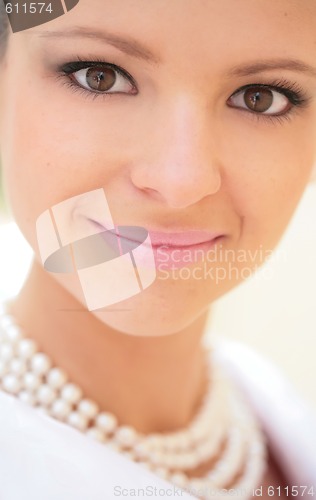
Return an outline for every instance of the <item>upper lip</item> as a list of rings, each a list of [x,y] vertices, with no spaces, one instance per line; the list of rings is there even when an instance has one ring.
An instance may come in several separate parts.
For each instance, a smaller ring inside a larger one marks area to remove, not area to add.
[[[175,229],[172,231],[165,231],[150,229],[145,226],[135,226],[136,227],[143,227],[148,230],[152,246],[158,246],[181,247],[187,247],[211,241],[225,234],[221,231],[194,229],[183,230]],[[108,230],[114,233],[116,232],[112,229],[108,229],[102,224],[94,220],[92,221],[105,229],[103,230]],[[132,241],[143,243],[136,239],[128,238]],[[116,229],[119,225],[115,224]]]

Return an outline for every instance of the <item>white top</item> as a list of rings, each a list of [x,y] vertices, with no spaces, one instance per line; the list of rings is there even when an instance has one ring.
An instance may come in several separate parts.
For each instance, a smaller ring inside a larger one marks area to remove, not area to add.
[[[280,370],[274,363],[241,342],[224,339],[216,339],[216,351],[215,355],[220,361],[250,402],[257,416],[266,435],[273,454],[289,484],[299,486],[314,486],[314,493],[316,497],[316,417],[306,402],[296,391]]]
[[[147,489],[147,497],[162,498],[194,498],[170,483],[118,453],[99,443],[69,426],[39,413],[15,397],[0,391],[0,500],[80,500],[106,500],[120,497],[131,498],[146,497],[138,488]],[[253,350],[240,343],[227,340],[217,339],[215,343],[214,354],[244,393],[251,403],[266,433],[274,454],[290,485],[316,485],[316,421],[311,411],[275,366]]]

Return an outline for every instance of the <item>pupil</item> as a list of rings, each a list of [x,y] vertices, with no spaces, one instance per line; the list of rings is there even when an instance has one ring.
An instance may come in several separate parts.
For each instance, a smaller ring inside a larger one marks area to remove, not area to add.
[[[112,87],[116,80],[115,72],[109,68],[90,68],[87,72],[86,78],[89,85],[93,90],[102,91],[107,91]]]
[[[268,110],[272,106],[273,102],[273,92],[267,89],[257,88],[247,89],[244,98],[245,103],[251,110],[259,112],[264,112]]]

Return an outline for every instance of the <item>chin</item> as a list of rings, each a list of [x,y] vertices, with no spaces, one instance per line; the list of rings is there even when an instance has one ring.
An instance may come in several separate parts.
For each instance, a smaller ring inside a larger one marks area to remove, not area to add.
[[[219,293],[219,288],[198,286],[194,283],[168,280],[170,281],[156,281],[153,285],[129,298],[94,310],[89,310],[91,314],[106,327],[118,332],[139,337],[161,337],[174,334],[183,330],[195,321],[209,306],[214,301],[214,295]],[[64,290],[65,296],[60,290],[61,298],[60,303],[71,310],[88,310],[78,279],[75,275],[54,275],[54,277]]]
[[[174,294],[171,298],[169,293],[162,296],[150,296],[143,294],[139,295],[106,308],[91,312],[96,318],[109,327],[119,332],[133,336],[144,337],[161,337],[174,334],[183,330],[188,327],[191,323],[205,311],[207,304],[199,304],[195,303],[192,307],[192,300],[185,302],[179,297]]]
[[[161,337],[174,334],[187,326],[188,321],[178,315],[171,312],[162,316],[158,311],[154,312],[152,306],[146,310],[142,309],[129,309],[117,304],[115,309],[107,308],[103,310],[93,311],[92,314],[105,325],[116,331],[121,333],[139,337]]]

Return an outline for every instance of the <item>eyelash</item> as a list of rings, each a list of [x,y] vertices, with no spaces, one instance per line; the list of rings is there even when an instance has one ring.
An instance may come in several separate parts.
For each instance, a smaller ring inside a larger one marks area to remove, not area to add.
[[[64,64],[57,69],[57,78],[61,80],[63,85],[65,85],[70,88],[74,92],[78,92],[88,98],[96,99],[99,98],[111,98],[120,92],[111,92],[107,93],[103,92],[91,91],[80,86],[80,84],[71,79],[70,76],[77,71],[94,67],[104,66],[113,70],[129,80],[133,87],[136,88],[136,83],[132,76],[125,70],[114,64],[98,58],[94,58],[94,60],[84,60],[77,56],[77,60]]]
[[[289,110],[282,114],[276,115],[272,115],[254,112],[245,108],[232,108],[236,110],[244,111],[253,118],[257,119],[257,121],[264,121],[276,123],[282,123],[291,119],[294,111],[307,107],[311,99],[307,97],[303,89],[296,83],[285,80],[274,80],[268,84],[256,83],[245,85],[237,89],[229,98],[233,97],[254,87],[276,91],[288,98],[292,106]],[[88,98],[96,99],[101,97],[108,99],[121,92],[111,92],[107,93],[103,92],[91,91],[82,87],[69,77],[74,73],[80,70],[95,67],[104,66],[113,70],[129,80],[135,90],[137,87],[136,82],[128,72],[120,67],[114,64],[98,58],[94,58],[94,60],[84,60],[77,56],[76,61],[69,62],[57,68],[57,78],[62,79],[62,84],[67,86],[74,92],[78,92]]]
[[[255,87],[269,90],[277,92],[283,95],[288,99],[292,106],[289,110],[281,114],[270,115],[252,111],[245,108],[234,108],[247,113],[252,118],[258,120],[276,123],[282,123],[285,121],[290,121],[294,113],[300,109],[306,108],[312,99],[307,96],[305,90],[296,83],[284,79],[282,80],[274,80],[267,84],[257,83],[249,84],[241,87],[233,93],[230,97],[236,96],[236,95]]]

